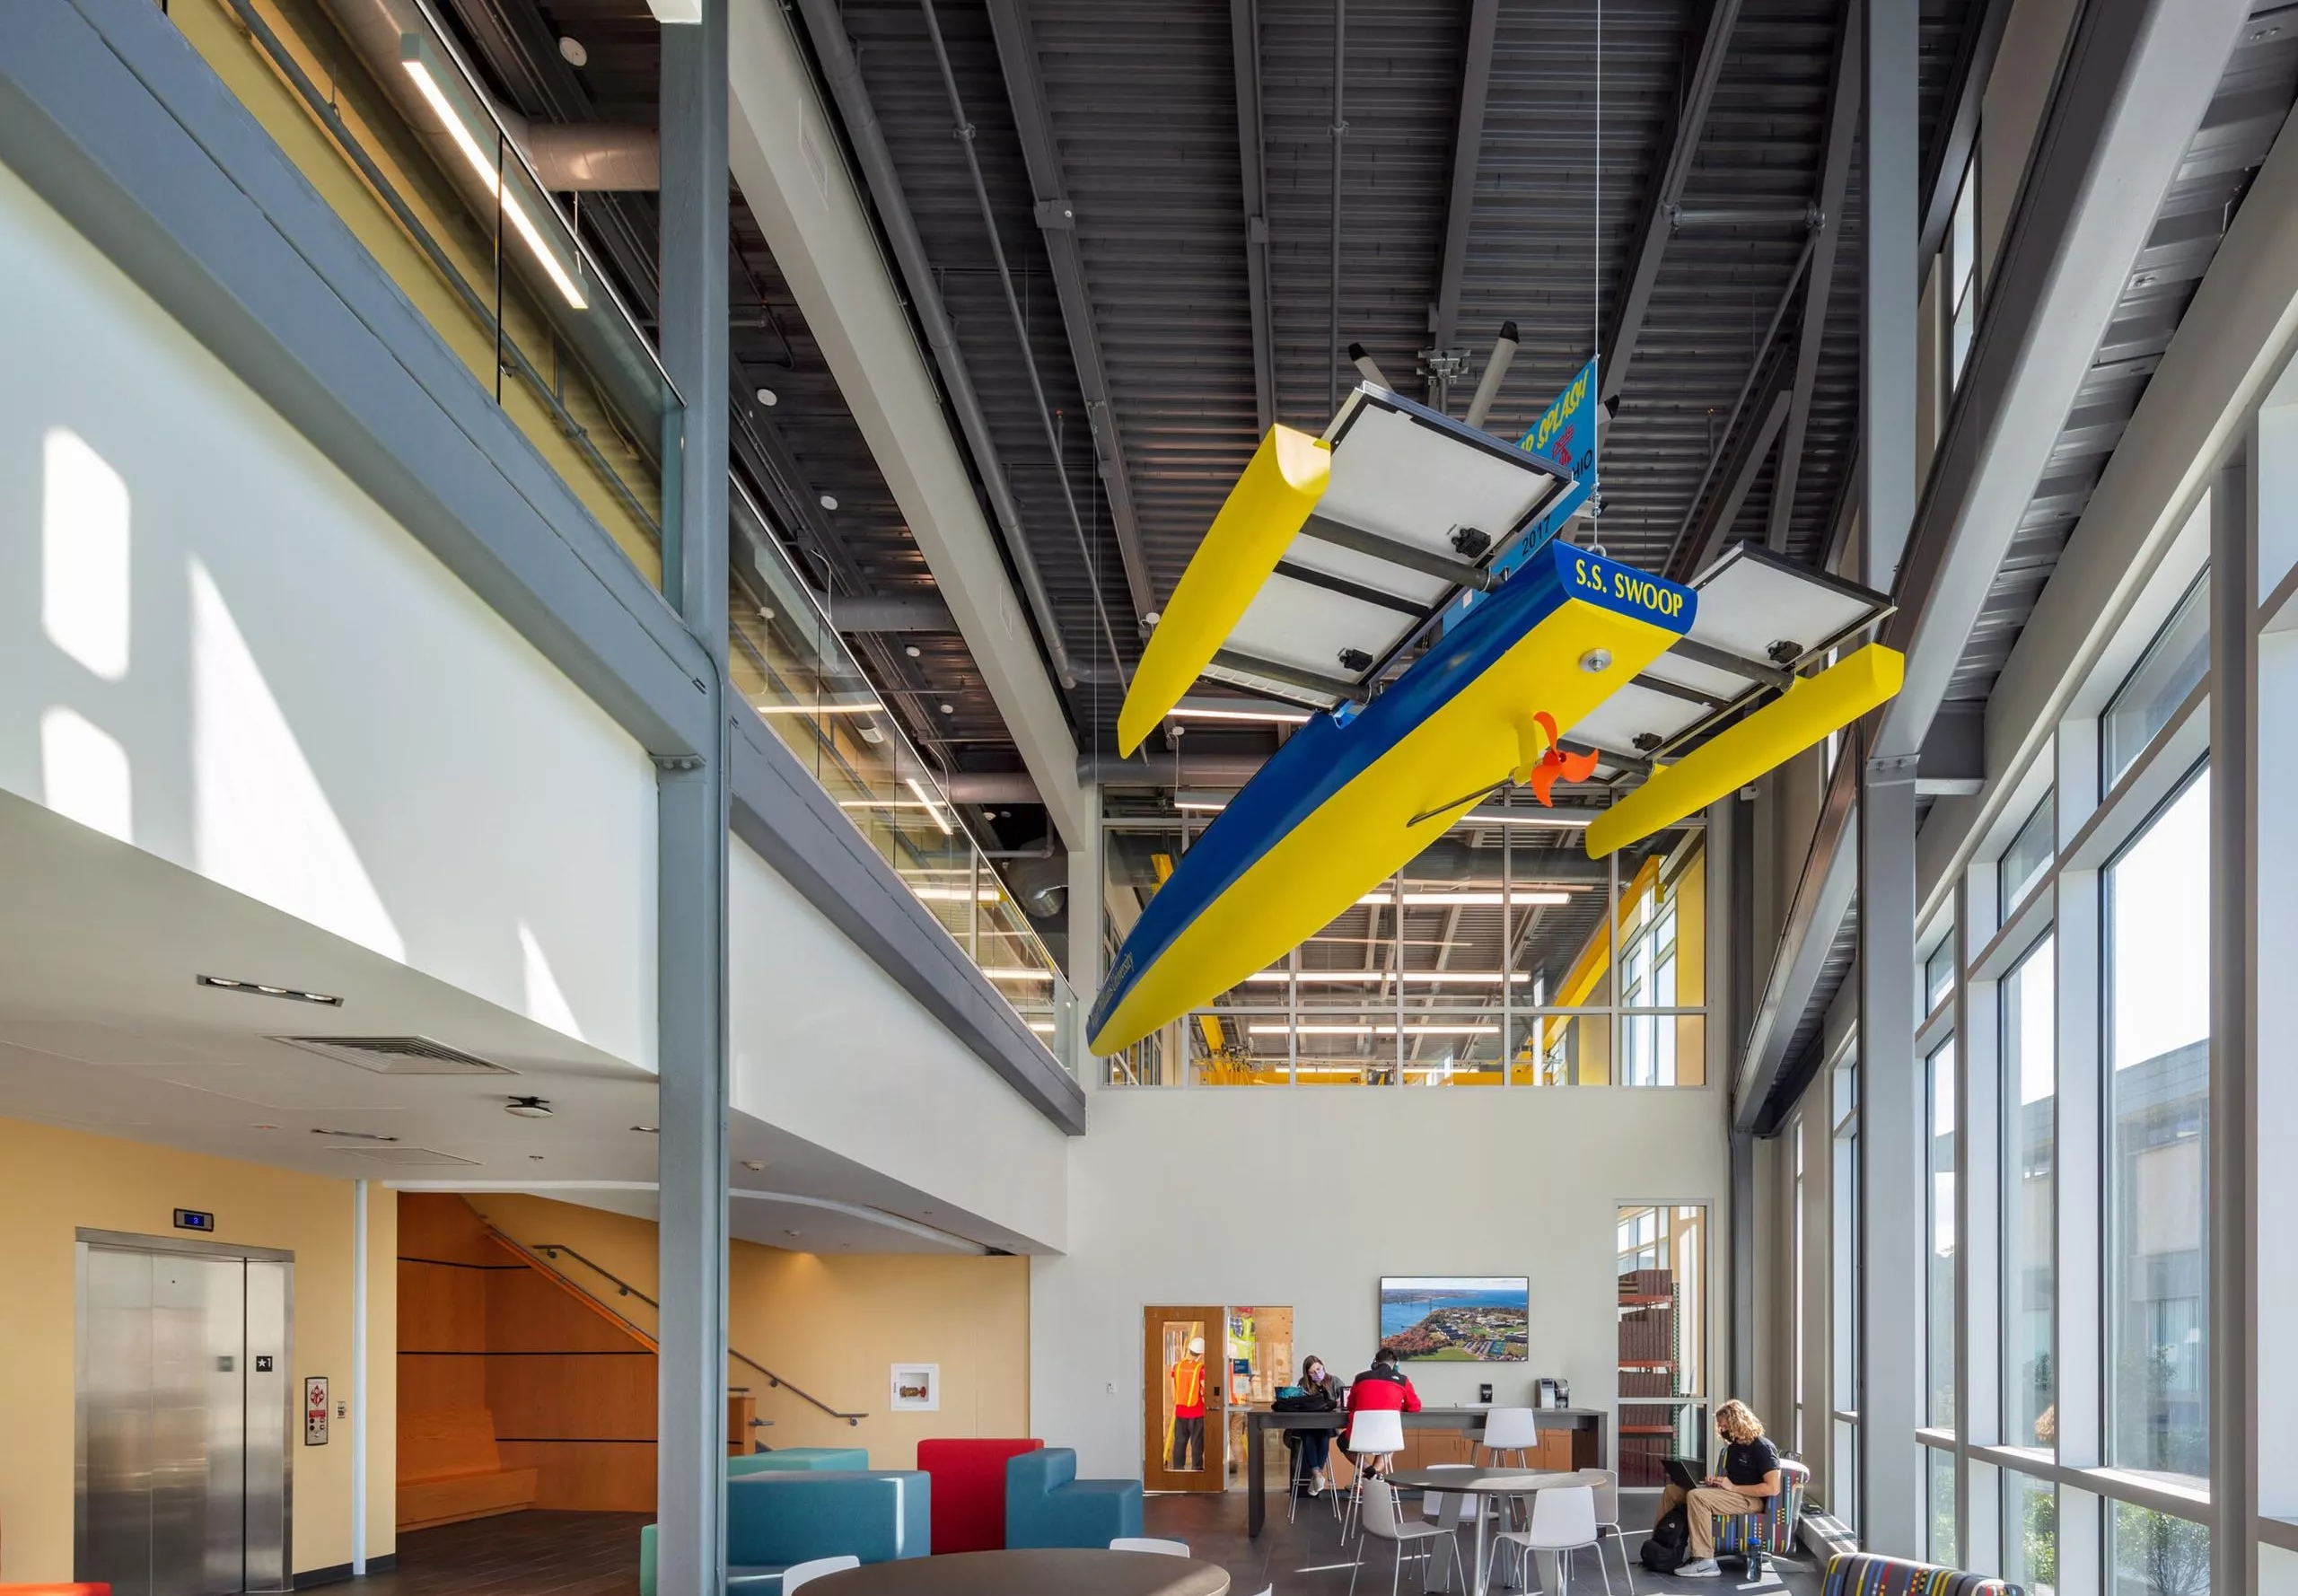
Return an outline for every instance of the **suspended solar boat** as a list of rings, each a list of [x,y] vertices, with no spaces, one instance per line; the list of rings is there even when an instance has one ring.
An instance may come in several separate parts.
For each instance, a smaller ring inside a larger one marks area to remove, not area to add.
[[[1192,845],[1128,934],[1092,1011],[1091,1047],[1116,1052],[1274,962],[1411,860],[1478,802],[1513,782],[1546,801],[1556,780],[1642,778],[1583,831],[1588,853],[1598,858],[1681,820],[1886,701],[1899,688],[1901,656],[1872,643],[1828,665],[1827,653],[1889,612],[1884,597],[1740,544],[1686,587],[1555,538],[1592,489],[1593,363],[1516,445],[1367,381],[1350,393],[1321,438],[1278,425],[1265,438],[1201,544],[1150,638],[1119,717],[1120,750],[1129,756],[1201,675],[1322,711],[1294,734]]]

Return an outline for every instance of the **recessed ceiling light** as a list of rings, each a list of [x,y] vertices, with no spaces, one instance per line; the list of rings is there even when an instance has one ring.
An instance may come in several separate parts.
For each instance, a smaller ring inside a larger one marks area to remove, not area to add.
[[[311,1134],[334,1138],[377,1143],[396,1143],[400,1139],[395,1136],[349,1130],[314,1127]]]
[[[835,495],[829,494],[821,494],[819,499],[820,506],[826,511],[836,511],[838,507],[838,502]]]
[[[945,715],[955,714],[955,706],[948,702],[943,702],[939,705],[940,713]]]
[[[913,659],[922,657],[922,650],[917,645],[905,645],[904,652],[907,656]]]
[[[213,989],[242,993],[321,1005],[341,1007],[344,1001],[341,997],[302,989],[290,988],[235,978],[200,974],[195,977],[196,984]]]
[[[504,1111],[513,1116],[531,1118],[546,1118],[553,1116],[553,1111],[548,1101],[539,1096],[529,1095],[510,1098],[504,1106]]]
[[[753,1171],[761,1171],[765,1166],[762,1161],[748,1160],[743,1160],[741,1165],[744,1169]]]
[[[659,1127],[652,1125],[632,1125],[629,1129],[643,1134],[659,1134]]]
[[[571,36],[561,36],[557,41],[557,49],[563,59],[574,67],[580,68],[587,65],[588,57],[587,48],[581,41]]]
[[[761,407],[772,408],[778,404],[778,396],[776,391],[768,388],[761,387],[757,390],[755,396],[757,401]]]

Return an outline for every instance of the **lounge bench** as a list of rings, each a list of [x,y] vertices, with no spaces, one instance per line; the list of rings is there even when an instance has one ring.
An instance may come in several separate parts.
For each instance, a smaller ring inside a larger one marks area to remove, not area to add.
[[[483,1409],[404,1413],[399,1419],[397,1526],[403,1531],[522,1511],[536,1505],[539,1471],[531,1468],[505,1469],[498,1452],[492,1414]]]

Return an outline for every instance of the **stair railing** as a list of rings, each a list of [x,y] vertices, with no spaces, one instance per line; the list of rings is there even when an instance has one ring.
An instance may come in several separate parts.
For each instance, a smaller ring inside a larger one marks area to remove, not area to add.
[[[554,1261],[564,1255],[612,1285],[619,1296],[634,1297],[660,1312],[659,1302],[573,1247],[557,1243],[524,1244],[490,1226],[490,1236],[595,1302],[595,1295],[584,1290]],[[853,1427],[869,1414],[840,1411],[781,1377],[742,1352],[729,1346],[727,1355],[764,1377],[770,1388],[785,1390],[829,1416],[843,1420]],[[600,1306],[650,1344],[657,1338],[602,1302]]]

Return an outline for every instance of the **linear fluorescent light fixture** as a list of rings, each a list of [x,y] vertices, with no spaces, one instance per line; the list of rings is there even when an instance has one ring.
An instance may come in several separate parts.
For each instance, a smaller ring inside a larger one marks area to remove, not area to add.
[[[1249,1035],[1341,1036],[1396,1036],[1399,1028],[1394,1024],[1335,1023],[1331,1024],[1304,1023],[1294,1025],[1275,1023],[1248,1025]],[[1488,1036],[1499,1034],[1498,1025],[1408,1023],[1401,1028],[1407,1037],[1451,1036]]]
[[[504,183],[499,160],[489,156],[468,119],[449,96],[439,72],[430,60],[428,42],[421,33],[402,33],[402,63],[423,97],[490,197],[496,198],[504,215],[566,302],[576,311],[587,310],[587,300],[581,287],[520,201]]]
[[[1476,810],[1463,815],[1454,822],[1454,826],[1475,825],[1509,826],[1539,829],[1585,829],[1602,811],[1542,810],[1506,811]]]
[[[341,997],[306,990],[288,988],[235,978],[201,974],[195,977],[196,984],[214,989],[259,995],[326,1006],[341,1007],[344,1001]]]
[[[883,712],[883,703],[874,700],[818,703],[764,704],[756,706],[757,712],[763,715],[869,715]]]
[[[942,805],[932,796],[920,780],[913,776],[906,779],[906,784],[919,802],[925,807],[941,832],[946,836],[954,835],[954,828]]]
[[[1232,705],[1211,701],[1197,702],[1185,699],[1166,713],[1171,718],[1272,724],[1304,724],[1311,718],[1311,711],[1241,702]]]
[[[1520,890],[1504,899],[1500,891],[1425,892],[1408,892],[1402,895],[1402,904],[1408,908],[1450,907],[1503,907],[1504,901],[1515,906],[1565,906],[1572,902],[1572,895],[1566,890]],[[1364,894],[1356,902],[1367,906],[1389,906],[1398,901],[1391,893],[1376,891]]]
[[[1245,978],[1247,984],[1278,984],[1294,981],[1312,984],[1387,984],[1393,973],[1386,970],[1302,970],[1297,972],[1276,970],[1257,972]],[[1428,970],[1406,970],[1404,978],[1407,985],[1528,985],[1533,978],[1525,972]]]
[[[1173,808],[1180,811],[1218,813],[1226,808],[1227,800],[1201,797],[1184,796],[1174,799]]]

